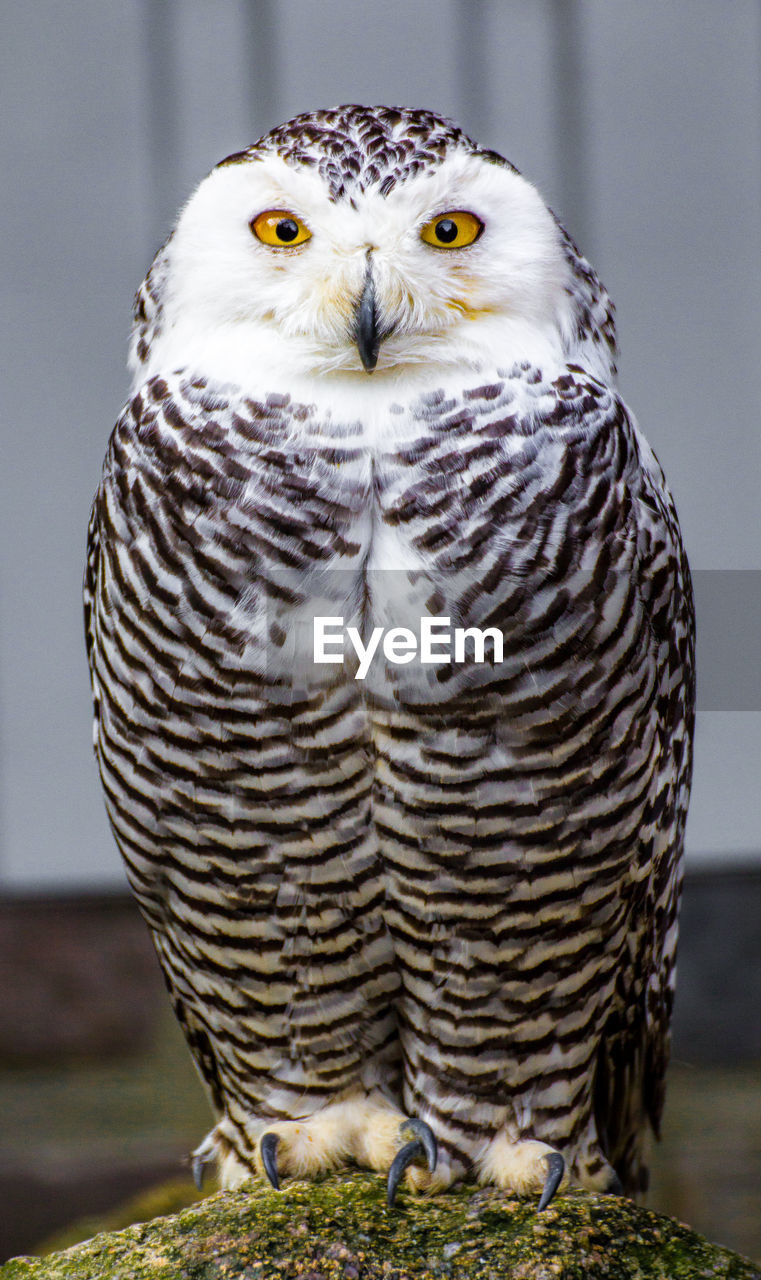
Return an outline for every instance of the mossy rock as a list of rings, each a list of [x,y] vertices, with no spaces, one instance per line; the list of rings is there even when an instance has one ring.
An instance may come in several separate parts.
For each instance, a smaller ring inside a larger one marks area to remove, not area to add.
[[[559,1196],[543,1214],[537,1214],[534,1202],[508,1197],[494,1189],[463,1188],[433,1199],[417,1199],[402,1191],[393,1210],[386,1209],[382,1180],[366,1174],[334,1176],[318,1184],[292,1182],[279,1194],[260,1184],[239,1192],[223,1192],[177,1214],[99,1236],[50,1257],[13,1259],[0,1268],[1,1280],[261,1280],[561,1280],[761,1280],[761,1272],[745,1259],[715,1246],[677,1222],[637,1207],[627,1200],[578,1191]]]

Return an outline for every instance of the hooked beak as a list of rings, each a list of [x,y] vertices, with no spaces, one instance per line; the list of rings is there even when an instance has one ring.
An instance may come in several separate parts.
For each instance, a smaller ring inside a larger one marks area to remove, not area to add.
[[[375,289],[371,261],[368,259],[363,290],[357,305],[355,315],[355,339],[364,369],[370,374],[376,367],[381,338],[379,330],[375,298]]]

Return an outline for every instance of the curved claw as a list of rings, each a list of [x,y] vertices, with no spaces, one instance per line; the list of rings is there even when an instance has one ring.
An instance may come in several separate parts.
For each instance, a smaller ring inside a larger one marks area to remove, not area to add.
[[[428,1124],[419,1118],[414,1117],[405,1121],[400,1127],[400,1133],[408,1132],[420,1140],[426,1158],[429,1172],[433,1172],[436,1167],[438,1155],[438,1149],[436,1137]]]
[[[408,1143],[398,1152],[389,1169],[387,1184],[387,1204],[390,1209],[394,1205],[398,1186],[407,1168],[416,1160],[427,1155],[421,1138],[416,1138]]]
[[[267,1177],[273,1187],[278,1190],[280,1189],[278,1173],[276,1151],[279,1140],[279,1135],[272,1132],[265,1132],[260,1141],[260,1152],[262,1163]]]
[[[194,1182],[198,1190],[202,1190],[206,1161],[202,1155],[195,1153],[191,1159],[191,1169]]]
[[[565,1162],[563,1156],[557,1152],[552,1152],[543,1157],[548,1167],[548,1172],[539,1202],[537,1212],[542,1211],[549,1205],[563,1177],[565,1169]]]
[[[199,1191],[202,1189],[206,1166],[216,1162],[217,1156],[215,1130],[212,1130],[195,1150],[190,1153],[190,1167],[194,1182]]]
[[[620,1196],[624,1195],[623,1185],[618,1175],[614,1171],[613,1177],[606,1191],[606,1194]]]

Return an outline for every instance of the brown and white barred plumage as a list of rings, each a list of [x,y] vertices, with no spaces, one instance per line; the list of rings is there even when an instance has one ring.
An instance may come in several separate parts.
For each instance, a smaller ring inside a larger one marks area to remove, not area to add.
[[[230,1182],[262,1165],[256,1148],[269,1123],[310,1116],[339,1098],[367,1092],[428,1121],[440,1142],[439,1186],[470,1172],[501,1181],[490,1144],[536,1139],[562,1151],[581,1183],[638,1190],[645,1182],[642,1142],[647,1122],[658,1131],[668,1050],[683,832],[689,786],[693,695],[691,589],[676,517],[660,468],[612,387],[614,339],[611,305],[590,267],[561,231],[570,313],[560,360],[444,364],[388,386],[372,409],[372,431],[344,388],[331,412],[331,378],[268,384],[266,369],[248,387],[210,374],[195,362],[156,369],[150,358],[163,325],[173,241],[159,255],[137,300],[134,361],[144,378],[114,430],[91,520],[86,597],[88,644],[96,709],[95,742],[110,819],[188,1041],[221,1117],[210,1144]],[[383,198],[456,152],[504,165],[433,114],[345,107],[293,121],[224,165],[252,165],[269,152],[320,172],[336,205],[375,190]],[[502,664],[377,666],[363,683],[349,666],[311,666],[301,648],[313,613],[341,615],[361,628],[406,624],[426,611],[464,627],[498,627],[506,639]]]

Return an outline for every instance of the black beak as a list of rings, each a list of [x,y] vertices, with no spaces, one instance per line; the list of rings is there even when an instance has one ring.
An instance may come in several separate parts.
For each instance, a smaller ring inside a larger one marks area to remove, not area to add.
[[[355,324],[355,338],[361,360],[365,370],[369,373],[376,367],[381,338],[378,327],[378,319],[375,302],[375,291],[371,264],[368,262],[363,290],[356,309]]]

